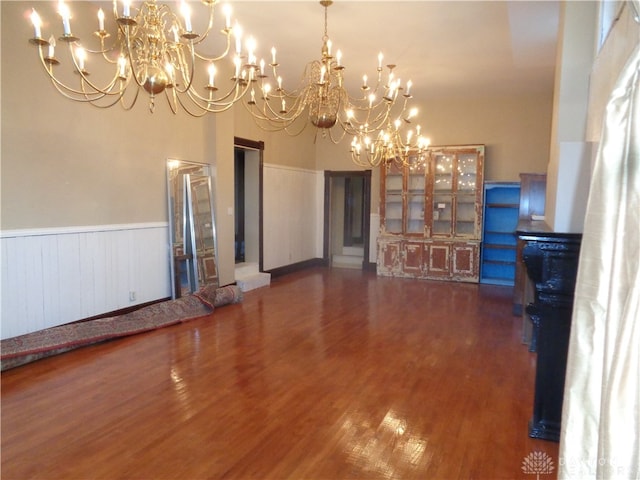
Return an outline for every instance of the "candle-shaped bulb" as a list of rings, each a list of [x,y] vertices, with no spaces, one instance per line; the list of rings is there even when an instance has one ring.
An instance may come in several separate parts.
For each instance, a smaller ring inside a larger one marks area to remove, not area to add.
[[[70,23],[70,11],[67,5],[61,0],[58,6],[58,12],[62,18],[63,22],[63,33],[67,36],[71,34]]]
[[[265,63],[264,59],[261,59],[260,62],[260,74],[264,76],[264,73]]]
[[[255,37],[251,36],[247,39],[246,44],[246,46],[248,54],[248,60],[249,64],[255,64],[255,58],[256,42]]]
[[[209,86],[213,87],[214,85],[214,81],[216,72],[216,68],[213,62],[211,62],[208,67],[209,81]]]
[[[412,86],[412,82],[410,79],[407,83],[407,86],[406,95],[410,95],[410,91]]]
[[[174,68],[173,64],[168,61],[165,64],[165,70],[167,74],[169,84],[172,85],[174,84]]]
[[[55,51],[56,41],[53,35],[51,35],[49,39],[48,56],[50,58],[54,58],[55,56]]]
[[[374,94],[370,94],[369,97],[369,106],[371,107],[373,104],[375,100],[375,96]]]
[[[280,76],[279,75],[277,79],[278,85],[278,89],[281,90],[282,90],[282,77]]]
[[[286,112],[286,101],[283,97],[281,104],[282,108],[282,112]]]
[[[33,9],[30,17],[33,24],[34,30],[34,37],[37,38],[41,38],[41,26],[42,24],[41,19],[37,12]]]
[[[229,30],[231,26],[231,16],[232,10],[230,4],[226,3],[225,3],[223,7],[223,12],[225,16],[225,27],[228,31]]]
[[[86,52],[82,47],[77,47],[75,50],[76,57],[77,61],[77,65],[80,72],[82,72],[83,71],[85,66]]]
[[[276,63],[276,51],[275,47],[272,47],[271,50],[272,60],[272,64],[275,65]]]
[[[326,67],[323,65],[322,64],[320,75],[320,81],[319,83],[323,84],[325,80],[324,80],[326,72]]]
[[[368,78],[366,74],[364,75],[363,76],[363,88],[367,88],[367,82]]]
[[[381,51],[378,55],[378,68],[381,69],[382,67],[382,61],[384,57],[383,56],[383,55]]]
[[[327,40],[327,52],[328,56],[331,56],[332,41],[330,40],[331,39]]]
[[[183,15],[185,22],[185,31],[188,32],[192,32],[191,15],[191,10],[187,3],[183,0],[181,6],[181,14]]]
[[[241,60],[239,56],[235,56],[237,57],[234,57],[235,73],[235,78],[239,78],[240,74],[241,62]]]
[[[129,0],[123,0],[123,16],[126,17],[130,17],[130,9],[131,1]]]
[[[126,69],[127,61],[124,55],[120,55],[118,59],[118,69],[119,73],[118,74],[120,78],[125,79],[126,77]]]
[[[336,55],[337,66],[341,66],[341,62],[342,54],[341,50],[337,50]]]
[[[409,130],[407,134],[407,144],[409,144],[411,140],[413,134],[413,130]]]
[[[400,120],[398,119],[397,118],[394,122],[394,126],[396,130],[398,130],[401,124]]]
[[[99,24],[99,31],[101,32],[105,30],[104,25],[104,20],[105,18],[103,10],[100,8],[97,13]]]

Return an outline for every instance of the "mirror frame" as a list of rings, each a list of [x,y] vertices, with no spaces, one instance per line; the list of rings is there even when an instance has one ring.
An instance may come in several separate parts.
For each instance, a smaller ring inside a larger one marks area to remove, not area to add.
[[[219,286],[219,279],[217,259],[218,254],[215,215],[215,203],[212,178],[212,165],[175,159],[167,159],[167,193],[169,224],[169,248],[171,279],[171,295],[173,299],[195,292],[205,285]],[[202,204],[196,189],[204,184],[207,186],[209,212],[204,211],[204,216],[198,213]]]

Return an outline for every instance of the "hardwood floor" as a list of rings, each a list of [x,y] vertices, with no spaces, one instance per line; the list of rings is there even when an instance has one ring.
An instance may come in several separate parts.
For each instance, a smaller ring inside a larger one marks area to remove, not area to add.
[[[535,358],[520,341],[521,324],[511,313],[511,289],[504,287],[383,278],[361,271],[317,268],[273,279],[271,286],[246,293],[243,303],[219,308],[211,316],[155,331],[77,350],[2,373],[2,479],[205,479],[348,479],[467,479],[536,478],[522,470],[524,457],[537,450],[550,456],[557,470],[558,444],[528,438],[526,426],[532,411]]]

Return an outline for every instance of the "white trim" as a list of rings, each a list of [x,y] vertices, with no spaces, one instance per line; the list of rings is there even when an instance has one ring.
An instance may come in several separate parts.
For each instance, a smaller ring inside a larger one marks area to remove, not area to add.
[[[0,238],[12,238],[51,235],[58,235],[82,233],[88,233],[114,231],[147,229],[160,228],[168,228],[168,222],[150,222],[146,223],[118,224],[106,225],[84,226],[53,227],[30,229],[0,230]]]
[[[286,170],[306,173],[310,173],[315,174],[323,171],[312,169],[308,169],[297,167],[295,167],[280,165],[264,163],[263,166],[266,168],[281,170]]]

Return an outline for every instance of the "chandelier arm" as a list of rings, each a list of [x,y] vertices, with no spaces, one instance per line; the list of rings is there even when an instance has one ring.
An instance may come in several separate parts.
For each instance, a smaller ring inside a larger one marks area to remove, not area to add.
[[[96,94],[101,96],[94,98],[90,98],[83,96],[82,91],[70,89],[65,85],[60,82],[54,77],[50,77],[53,85],[58,92],[66,98],[75,101],[85,103],[90,103],[98,100],[105,96],[101,94]]]
[[[137,101],[141,88],[137,87],[135,91],[135,93],[134,97],[131,102],[128,106],[125,104],[124,93],[124,89],[119,99],[122,107],[125,111],[130,111],[135,105]]]
[[[125,47],[126,48],[125,57],[128,58],[130,67],[130,75],[134,80],[138,87],[143,87],[143,82],[138,78],[137,73],[133,67],[137,64],[134,61],[131,45],[129,30],[131,27],[128,25],[124,25],[118,24],[119,31],[121,32],[124,37]]]
[[[105,32],[95,31],[94,35],[98,36],[100,40],[100,50],[94,50],[82,47],[87,53],[96,54],[101,54],[104,60],[108,62],[114,64],[118,62],[115,60],[111,60],[107,55],[107,53],[112,52],[116,50],[116,46],[115,42],[112,46],[108,47],[105,46],[105,39],[110,35]]]
[[[199,112],[195,113],[191,111],[189,106],[184,103],[179,95],[176,95],[175,98],[176,98],[178,103],[186,113],[192,117],[197,118],[199,118],[209,113],[207,109],[203,109],[203,108],[196,104],[196,106],[200,109]],[[173,111],[173,106],[172,109]]]
[[[57,91],[67,98],[75,101],[84,102],[89,102],[98,100],[109,94],[114,95],[120,94],[122,92],[114,92],[102,91],[94,88],[95,92],[87,92],[83,89],[81,90],[75,89],[65,84],[56,78],[52,70],[54,64],[47,63],[42,52],[42,47],[40,47],[40,60],[46,72]],[[87,97],[92,94],[91,98]]]
[[[337,129],[333,128],[327,130],[329,130],[329,137],[332,143],[337,145],[339,143],[343,140],[346,134],[346,130],[342,129],[339,135],[339,137],[334,137],[334,131]]]
[[[123,100],[124,95],[124,91],[122,91],[112,102],[104,104],[100,104],[96,103],[98,101],[96,100],[90,101],[91,105],[95,106],[94,107],[103,109],[110,108]],[[125,108],[125,110],[129,110],[133,107],[133,103],[129,108]],[[136,93],[136,97],[137,99],[137,95]],[[104,98],[106,97],[101,97]]]
[[[213,28],[214,16],[214,6],[216,2],[211,2],[209,5],[209,17],[207,25],[205,32],[196,39],[193,40],[194,44],[198,45],[207,39]],[[222,32],[224,33],[227,38],[227,52],[230,44],[229,38],[231,30],[225,27]],[[227,55],[225,54],[218,58],[222,58]]]
[[[294,99],[293,104],[289,110],[285,113],[274,110],[270,102],[263,97],[262,102],[262,108],[258,107],[258,102],[255,101],[256,109],[260,111],[262,120],[276,122],[281,125],[280,131],[285,128],[296,120],[304,112],[306,105],[303,96],[299,96]],[[287,97],[277,96],[277,98],[281,101]],[[252,101],[254,100],[252,95]],[[255,110],[253,110],[253,111],[255,115]]]
[[[283,129],[286,134],[290,136],[295,137],[301,135],[306,129],[309,124],[309,123],[305,121],[303,122],[299,122],[293,121],[293,122]],[[300,125],[299,130],[295,131],[292,130],[292,127],[298,123],[300,123]]]
[[[288,128],[297,122],[298,117],[289,119],[268,117],[265,113],[261,112],[258,106],[249,102],[242,102],[247,110],[252,116],[257,126],[261,129],[268,132],[275,132],[284,131],[291,136],[298,136],[305,128],[307,123],[302,121],[302,127],[298,132],[293,132]]]
[[[229,54],[231,46],[231,39],[229,34],[226,34],[226,47],[224,51],[219,56],[213,57],[208,57],[197,52],[195,54],[197,58],[204,61],[215,62],[219,61],[226,57]],[[197,44],[201,42],[193,42]]]
[[[213,105],[224,108],[225,111],[228,106],[232,106],[237,100],[243,96],[246,91],[246,86],[245,90],[241,90],[241,86],[238,81],[234,85],[224,96],[216,98],[212,98],[213,91],[209,90],[211,96],[207,97],[201,96],[198,92],[193,89],[188,90],[186,93],[193,103],[198,105],[202,104]],[[232,97],[231,101],[225,101],[228,97]],[[199,108],[205,108],[204,106]]]
[[[88,72],[78,64],[76,57],[73,52],[73,48],[70,42],[69,47],[70,53],[73,63],[76,68],[76,73],[80,76],[82,88],[81,92],[77,91],[75,92],[85,96],[92,93],[85,90],[84,85],[88,85],[100,98],[107,95],[117,95],[121,92],[113,92],[111,91],[116,84],[118,77],[117,70],[116,74],[110,82],[103,88],[96,85],[88,78]],[[69,87],[65,87],[70,91],[74,92],[74,90]]]
[[[183,89],[176,90],[180,93],[185,93],[192,88],[193,81],[195,73],[195,54],[193,42],[189,40],[189,46],[188,44],[189,52],[190,64],[187,64],[185,59],[183,55],[179,55],[179,60],[183,67],[182,69],[183,71],[182,77],[185,82],[185,85]],[[185,75],[185,71],[189,72],[188,80]],[[178,46],[182,47],[183,43]]]
[[[200,96],[196,91],[192,89],[186,92],[187,97],[190,99],[191,103],[202,111],[214,113],[221,113],[231,108],[238,100],[244,96],[246,89],[242,91],[240,83],[237,83],[224,97],[217,99],[209,98]],[[177,96],[177,98],[181,106],[186,110],[188,110],[186,102],[181,101],[181,97]],[[223,99],[231,96],[233,93],[233,98],[229,101],[222,101]],[[195,116],[192,112],[191,116]]]

